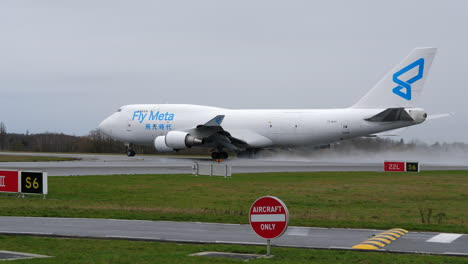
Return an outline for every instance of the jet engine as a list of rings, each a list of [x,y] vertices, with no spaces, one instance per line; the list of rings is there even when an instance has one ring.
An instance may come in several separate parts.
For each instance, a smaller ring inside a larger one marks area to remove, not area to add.
[[[194,146],[203,144],[203,139],[193,136],[186,132],[178,131],[170,131],[164,136],[160,136],[156,137],[155,142],[154,140],[155,147],[158,152],[173,152],[171,151],[187,148]]]
[[[156,150],[159,152],[171,152],[175,151],[175,150],[167,146],[165,142],[165,136],[158,136],[154,141],[154,145]]]

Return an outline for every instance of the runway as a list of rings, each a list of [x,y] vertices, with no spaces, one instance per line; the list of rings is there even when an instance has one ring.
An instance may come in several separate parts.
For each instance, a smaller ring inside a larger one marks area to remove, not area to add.
[[[46,162],[0,162],[0,169],[27,170],[32,170],[47,171],[49,176],[105,175],[126,174],[187,174],[192,173],[192,166],[194,162],[211,162],[210,158],[194,158],[170,156],[144,156],[128,157],[124,155],[104,155],[82,154],[26,153],[12,153],[4,152],[0,154],[15,155],[30,155],[45,156],[72,157],[80,159],[76,161]],[[231,163],[233,173],[281,172],[335,171],[383,171],[383,163],[343,162],[327,162],[302,159],[268,158],[262,159],[233,159],[224,162]],[[468,170],[468,165],[462,166],[454,166],[431,164],[421,164],[422,170]]]
[[[68,218],[20,217],[0,217],[0,234],[88,238],[138,240],[195,243],[257,245],[265,245],[266,241],[255,234],[248,225],[188,222],[153,221],[102,219]],[[274,246],[303,248],[352,250],[352,246],[358,244],[383,231],[384,230],[299,227],[291,226],[281,238],[271,240]],[[445,234],[430,232],[410,232],[377,251],[403,253],[433,254],[468,257],[468,235],[462,234]]]

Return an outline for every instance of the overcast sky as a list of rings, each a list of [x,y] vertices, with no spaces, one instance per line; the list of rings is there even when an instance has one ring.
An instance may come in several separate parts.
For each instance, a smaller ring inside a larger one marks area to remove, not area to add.
[[[468,142],[468,106],[467,102],[468,60],[468,1],[371,1],[239,1],[114,1],[20,1],[0,1],[0,121],[6,122],[8,132],[60,132],[84,136],[121,105],[140,103],[189,103],[231,108],[338,108],[351,106],[361,97],[387,72],[415,47],[432,46],[438,50],[420,102],[429,114],[456,112],[454,117],[436,120],[408,129],[403,135],[406,140],[417,139],[425,141]]]

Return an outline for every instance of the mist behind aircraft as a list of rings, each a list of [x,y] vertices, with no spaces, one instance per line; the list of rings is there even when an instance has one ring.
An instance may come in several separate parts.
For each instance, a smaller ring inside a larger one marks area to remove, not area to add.
[[[425,164],[447,166],[466,166],[468,163],[468,145],[464,144],[439,144],[429,145],[422,143],[410,143],[412,144],[401,145],[401,149],[395,148],[385,149],[386,144],[382,144],[382,150],[370,150],[364,146],[356,146],[349,144],[346,146],[333,146],[329,149],[311,149],[306,148],[298,149],[278,150],[274,152],[268,152],[264,153],[262,158],[267,160],[313,162],[336,163],[351,163],[355,164],[364,163],[381,163],[383,167],[383,161],[387,160],[398,161],[420,161],[423,170]]]

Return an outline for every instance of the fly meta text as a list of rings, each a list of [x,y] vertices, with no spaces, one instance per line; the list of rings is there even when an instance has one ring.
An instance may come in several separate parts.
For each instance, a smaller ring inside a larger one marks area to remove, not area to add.
[[[170,121],[174,120],[175,116],[175,114],[174,113],[166,112],[165,113],[157,111],[157,112],[152,111],[146,112],[148,111],[143,111],[139,110],[141,111],[134,111],[133,115],[131,120],[133,121],[137,120],[139,123],[143,123],[145,120],[148,121]]]

